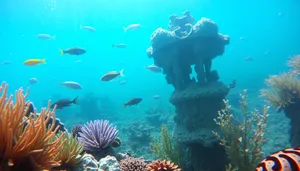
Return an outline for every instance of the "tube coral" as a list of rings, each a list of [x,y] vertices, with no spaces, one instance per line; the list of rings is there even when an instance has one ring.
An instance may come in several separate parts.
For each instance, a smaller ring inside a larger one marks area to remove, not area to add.
[[[231,113],[231,108],[229,104],[228,100],[224,100],[225,105],[225,109],[218,112],[218,116],[215,120],[216,124],[220,126],[222,134],[216,132],[212,132],[220,139],[220,144],[224,146],[233,167],[232,168],[230,164],[226,170],[228,171],[232,171],[237,169],[241,171],[251,171],[255,170],[256,165],[263,159],[262,151],[262,147],[267,139],[264,138],[264,134],[268,117],[268,113],[269,107],[265,106],[261,115],[258,110],[254,111],[251,116],[248,116],[246,97],[246,89],[241,95],[241,111],[243,115],[243,119],[240,124],[235,124],[233,120],[233,116]]]
[[[50,169],[55,166],[59,166],[59,162],[55,160],[58,152],[61,148],[64,142],[62,140],[63,134],[53,142],[49,140],[54,137],[59,127],[55,127],[55,120],[50,126],[46,126],[51,117],[55,119],[55,109],[50,112],[50,101],[48,104],[48,108],[43,108],[38,117],[35,112],[30,114],[30,116],[26,117],[25,116],[29,108],[30,102],[25,102],[28,92],[24,96],[22,88],[16,91],[16,101],[14,104],[11,96],[7,99],[7,94],[8,84],[2,83],[0,90],[3,94],[0,98],[0,171],[19,171],[28,170],[35,171],[43,169]]]
[[[158,161],[153,161],[149,164],[147,166],[146,171],[179,171],[181,170],[178,166],[173,163],[169,161],[163,160],[164,161],[156,160]]]

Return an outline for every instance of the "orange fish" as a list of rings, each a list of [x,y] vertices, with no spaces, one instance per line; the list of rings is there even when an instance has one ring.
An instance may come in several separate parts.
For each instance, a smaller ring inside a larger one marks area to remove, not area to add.
[[[255,171],[299,171],[300,169],[300,147],[296,147],[298,148],[289,148],[279,151],[276,152],[268,156],[256,167]]]
[[[46,64],[45,59],[29,59],[25,61],[24,64],[24,65],[28,66],[32,66],[40,64],[40,63],[45,64]]]

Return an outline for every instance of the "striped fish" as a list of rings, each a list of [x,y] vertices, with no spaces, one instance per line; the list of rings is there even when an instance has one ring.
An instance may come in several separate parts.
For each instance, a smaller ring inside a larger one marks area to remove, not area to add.
[[[276,152],[268,156],[256,167],[255,171],[300,171],[300,147],[296,147],[298,148],[289,148],[279,151]]]

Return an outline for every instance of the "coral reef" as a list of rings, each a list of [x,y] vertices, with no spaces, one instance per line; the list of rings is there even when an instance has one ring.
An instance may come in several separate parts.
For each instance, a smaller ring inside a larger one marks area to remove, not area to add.
[[[148,145],[151,140],[151,133],[153,129],[151,126],[143,121],[136,121],[129,123],[123,130],[128,136],[128,145],[135,151],[137,151],[137,148],[145,146],[149,146]]]
[[[50,119],[47,123],[47,127],[48,126],[52,124],[52,122],[55,123],[55,127],[59,126],[59,130],[57,131],[63,131],[63,132],[67,131],[67,130],[64,125],[60,120],[59,118],[54,118],[50,117]],[[26,115],[27,117],[31,115],[30,114],[35,112],[36,110],[33,103],[31,101],[29,104],[29,109],[27,111]],[[37,116],[41,114],[37,113],[36,113]],[[54,122],[53,121],[54,119],[56,121]]]
[[[278,112],[284,111],[285,115],[290,119],[290,123],[291,127],[289,133],[290,131],[290,142],[292,147],[296,147],[300,145],[300,123],[299,125],[300,119],[300,81],[298,77],[300,70],[300,55],[296,55],[288,61],[288,65],[292,67],[291,71],[288,73],[283,73],[279,75],[275,75],[271,76],[266,80],[267,88],[261,90],[261,95],[266,98],[266,99],[271,105],[273,107],[277,108]]]
[[[60,151],[58,152],[56,160],[60,161],[60,166],[52,168],[53,171],[58,170],[67,170],[72,171],[76,169],[81,163],[83,159],[82,155],[80,155],[83,150],[83,144],[77,141],[72,135],[68,133],[64,133],[63,138],[64,139],[66,140]],[[61,132],[57,134],[55,139],[57,139],[57,137],[60,137],[62,133]]]
[[[53,167],[61,165],[56,159],[58,153],[62,148],[65,141],[62,133],[55,141],[51,141],[60,127],[55,125],[55,109],[50,112],[50,100],[48,104],[48,108],[43,108],[37,117],[36,112],[35,112],[26,117],[31,102],[24,102],[28,94],[23,95],[23,89],[16,90],[16,100],[14,104],[11,96],[7,98],[7,94],[8,84],[2,83],[0,90],[3,94],[0,98],[0,171],[19,171],[24,170],[39,171],[43,169],[50,169]],[[53,118],[53,122],[47,126],[50,118]]]
[[[177,163],[179,164],[181,159],[179,146],[177,142],[172,139],[170,134],[166,125],[162,125],[161,128],[160,137],[160,141],[158,140],[154,141],[151,145],[151,149],[154,154],[160,159],[166,159],[170,160],[175,163]]]
[[[228,100],[224,100],[225,106],[223,110],[219,111],[217,119],[215,119],[216,124],[220,126],[221,130],[221,134],[214,132],[214,134],[220,139],[222,147],[224,146],[233,168],[230,164],[227,169],[229,171],[237,170],[244,171],[251,171],[255,170],[257,164],[263,159],[262,148],[266,141],[264,134],[265,133],[268,116],[269,107],[265,106],[261,115],[257,109],[252,113],[250,117],[248,116],[246,96],[246,89],[241,95],[241,111],[243,115],[243,120],[240,124],[236,124],[233,119],[233,116],[231,112],[231,107],[229,104]]]
[[[158,161],[154,161],[147,165],[147,167],[146,171],[179,171],[181,170],[178,166],[173,163],[169,162],[171,161],[162,160],[164,161],[156,160]]]
[[[115,153],[111,146],[116,140],[118,132],[118,131],[111,123],[110,125],[108,120],[96,120],[92,122],[92,121],[84,125],[81,130],[83,132],[79,132],[79,135],[78,140],[83,143],[84,143],[84,150],[93,154],[96,159],[99,159],[109,154],[114,155]]]
[[[78,138],[80,136],[79,133],[82,133],[82,130],[81,130],[83,126],[81,125],[76,125],[72,127],[72,136]]]
[[[220,34],[217,24],[213,21],[206,18],[202,18],[195,23],[189,11],[184,11],[182,18],[175,15],[170,16],[169,30],[159,28],[153,32],[150,39],[151,47],[147,49],[147,53],[148,57],[153,59],[155,65],[163,69],[167,83],[172,85],[175,89],[170,98],[170,102],[176,107],[176,115],[174,119],[176,125],[174,129],[173,134],[179,144],[188,148],[187,160],[192,162],[183,170],[204,170],[211,171],[224,169],[224,164],[227,159],[225,150],[219,144],[219,140],[213,135],[212,130],[218,126],[213,122],[213,118],[217,117],[217,111],[224,107],[223,100],[229,92],[230,88],[226,85],[219,81],[218,71],[212,69],[212,60],[221,55],[225,52],[225,46],[230,43],[230,38],[226,35]],[[191,78],[192,70],[192,65],[196,74],[196,78]],[[218,163],[212,164],[217,159],[214,156],[218,156]],[[216,153],[213,157],[212,153]]]
[[[163,110],[165,109],[162,107],[157,106],[155,107],[150,107],[145,110],[146,117],[145,117],[148,122],[152,125],[156,127],[160,127],[162,124],[167,122],[168,120],[169,115],[170,117],[171,112],[167,110]]]
[[[124,171],[145,171],[147,164],[144,159],[140,158],[129,157],[129,158],[124,159],[120,161],[121,170]]]

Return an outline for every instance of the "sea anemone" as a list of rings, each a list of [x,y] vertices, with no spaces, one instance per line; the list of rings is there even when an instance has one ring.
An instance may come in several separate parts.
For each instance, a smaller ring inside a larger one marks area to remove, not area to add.
[[[4,83],[0,87],[0,92],[2,92],[2,96],[0,98],[0,171],[20,171],[26,170],[35,171],[45,169],[50,169],[55,166],[59,166],[59,163],[56,159],[57,154],[60,150],[64,143],[63,134],[54,141],[50,141],[55,136],[59,126],[55,127],[55,121],[51,124],[47,126],[47,124],[51,117],[55,119],[55,109],[50,112],[50,101],[48,104],[48,108],[43,108],[38,117],[35,111],[27,117],[26,116],[29,109],[30,102],[24,102],[28,94],[27,92],[24,96],[22,88],[16,91],[16,100],[14,104],[11,96],[7,99],[7,93],[8,85]]]
[[[83,144],[77,141],[72,135],[68,133],[64,133],[63,138],[66,139],[66,140],[60,151],[58,153],[56,159],[58,161],[60,161],[61,165],[61,166],[54,168],[54,170],[58,168],[61,169],[68,169],[72,170],[78,166],[79,166],[83,158],[80,154],[83,150]],[[58,138],[63,133],[61,132],[60,131],[54,139]]]
[[[181,170],[178,166],[173,163],[169,161],[163,160],[164,161],[157,160],[155,161],[154,161],[149,164],[148,165],[146,169],[146,171],[179,171]]]
[[[147,163],[143,160],[145,159],[140,158],[136,158],[131,157],[127,158],[126,158],[120,161],[121,170],[124,171],[145,171],[146,169]]]
[[[79,132],[79,138],[78,136],[79,141],[84,143],[84,150],[92,152],[97,151],[101,151],[111,146],[112,144],[116,139],[118,132],[118,130],[110,124],[108,120],[95,120],[94,122],[90,122],[84,125],[81,130],[83,132]]]

